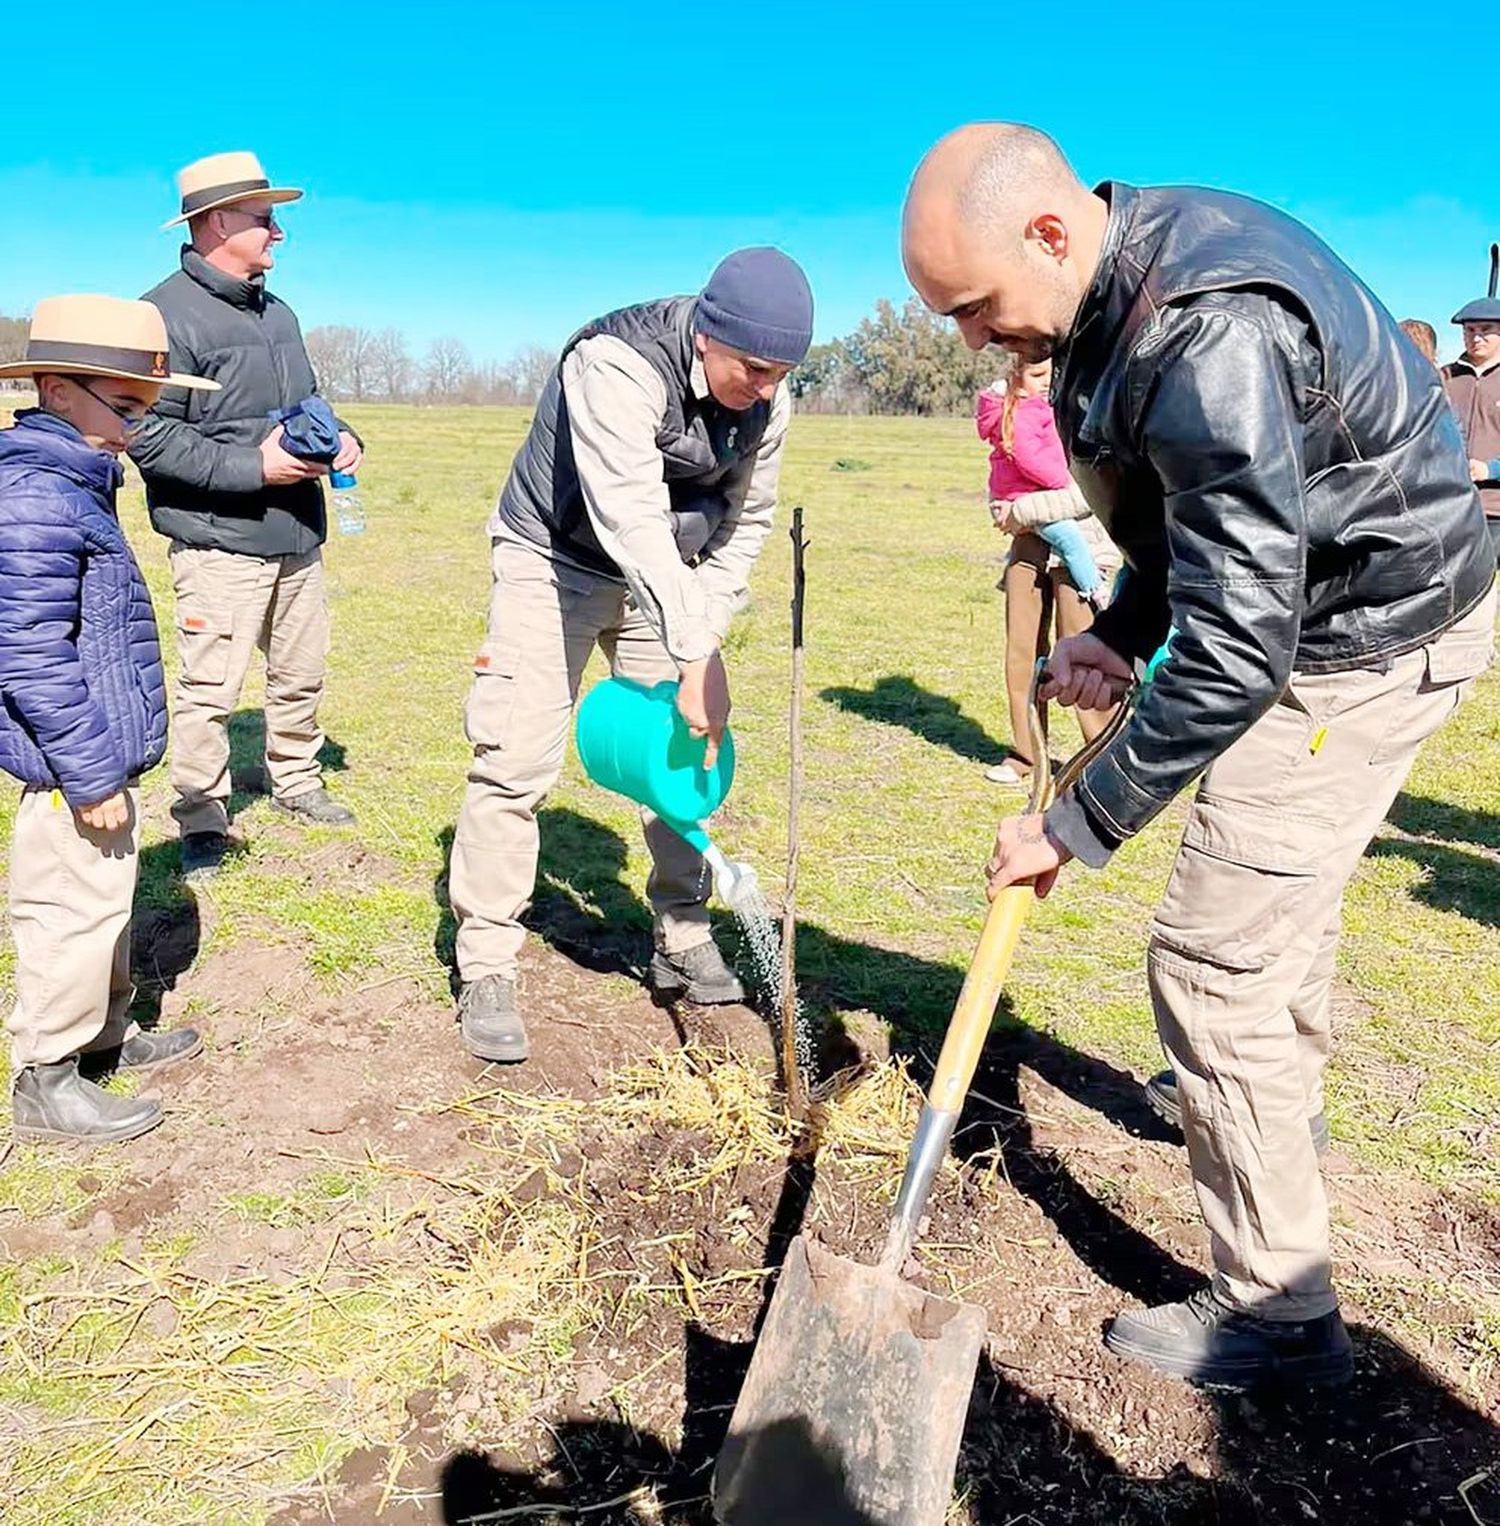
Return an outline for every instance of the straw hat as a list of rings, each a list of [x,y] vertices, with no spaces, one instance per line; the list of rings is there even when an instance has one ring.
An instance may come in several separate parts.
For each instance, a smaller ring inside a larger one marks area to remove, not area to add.
[[[209,156],[190,164],[178,173],[177,181],[181,199],[181,213],[164,224],[163,229],[174,227],[201,213],[247,200],[257,200],[278,204],[295,201],[304,195],[301,189],[272,187],[257,156],[251,152],[236,151]]]
[[[97,295],[68,295],[39,300],[31,322],[25,358],[0,366],[0,377],[30,376],[38,374],[89,375],[144,381],[199,390],[219,390],[219,383],[210,379],[173,373],[168,370],[169,347],[165,324],[158,309],[148,302]]]

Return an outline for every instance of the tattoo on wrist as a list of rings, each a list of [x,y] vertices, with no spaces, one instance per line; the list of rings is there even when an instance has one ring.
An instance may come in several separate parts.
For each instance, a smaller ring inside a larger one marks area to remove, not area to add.
[[[1030,816],[1021,818],[1018,828],[1018,840],[1024,843],[1032,844],[1039,843],[1045,840],[1044,822],[1042,816]]]

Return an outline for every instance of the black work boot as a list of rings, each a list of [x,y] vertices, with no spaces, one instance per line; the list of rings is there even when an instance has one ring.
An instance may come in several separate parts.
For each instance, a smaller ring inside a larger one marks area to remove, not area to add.
[[[658,993],[666,997],[681,998],[698,1005],[720,1005],[746,1002],[746,992],[740,980],[727,964],[711,938],[673,955],[657,949],[648,970],[648,983]]]
[[[462,986],[458,1004],[458,1016],[465,1047],[476,1057],[497,1063],[518,1063],[529,1058],[529,1042],[516,999],[516,984],[514,979],[491,974]]]
[[[1178,1131],[1182,1132],[1182,1109],[1175,1072],[1169,1069],[1153,1077],[1144,1084],[1143,1089],[1147,1103],[1160,1118]],[[1330,1147],[1330,1133],[1325,1115],[1320,1113],[1308,1121],[1315,1150],[1320,1157],[1326,1154]]]
[[[1119,1315],[1109,1324],[1104,1337],[1108,1349],[1176,1377],[1208,1387],[1242,1389],[1269,1383],[1331,1386],[1345,1384],[1353,1377],[1353,1347],[1338,1310],[1315,1319],[1283,1322],[1264,1319],[1229,1308],[1206,1286],[1183,1301]]]
[[[117,1069],[143,1069],[169,1066],[198,1055],[204,1047],[201,1034],[190,1028],[162,1031],[138,1031],[128,1036],[121,1046],[85,1052],[79,1056],[79,1072],[87,1078],[110,1073]]]
[[[191,832],[183,835],[180,846],[181,874],[185,881],[204,881],[212,878],[221,866],[228,850],[228,838],[222,832]]]
[[[356,817],[350,809],[334,800],[325,788],[320,786],[290,798],[272,798],[271,805],[273,810],[311,824],[334,826],[347,826],[355,823]]]
[[[56,1063],[26,1067],[18,1073],[13,1090],[13,1134],[19,1139],[80,1141],[98,1143],[128,1140],[144,1133],[163,1121],[162,1103],[152,1098],[113,1096],[79,1074],[77,1056]]]

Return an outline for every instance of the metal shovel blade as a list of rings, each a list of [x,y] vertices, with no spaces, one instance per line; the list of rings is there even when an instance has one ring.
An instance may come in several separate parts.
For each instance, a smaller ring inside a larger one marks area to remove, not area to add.
[[[790,1245],[715,1472],[713,1494],[716,1516],[729,1526],[940,1526],[951,1500],[955,1467],[986,1323],[983,1310],[927,1294],[891,1273],[840,1258],[798,1235]]]

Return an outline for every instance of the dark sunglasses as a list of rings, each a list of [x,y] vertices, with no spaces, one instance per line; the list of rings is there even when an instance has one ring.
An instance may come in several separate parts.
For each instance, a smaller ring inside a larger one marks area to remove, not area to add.
[[[246,220],[249,224],[269,231],[279,227],[274,211],[268,211],[264,213],[251,213],[237,206],[229,206],[221,210],[232,212]]]

